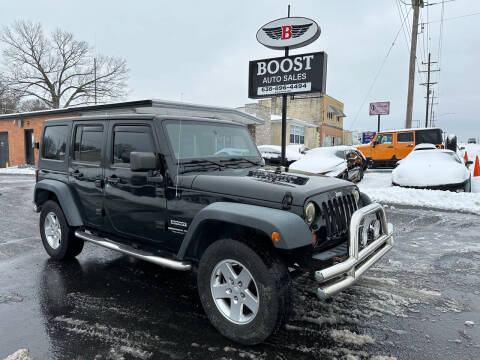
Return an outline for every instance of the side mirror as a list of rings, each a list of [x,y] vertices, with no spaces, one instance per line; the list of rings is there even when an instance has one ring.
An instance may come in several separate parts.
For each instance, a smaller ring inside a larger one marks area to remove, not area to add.
[[[142,171],[157,170],[157,157],[154,153],[150,152],[130,152],[130,165],[131,171]]]
[[[467,167],[472,164],[473,164],[473,161],[466,161],[465,164],[466,168]]]

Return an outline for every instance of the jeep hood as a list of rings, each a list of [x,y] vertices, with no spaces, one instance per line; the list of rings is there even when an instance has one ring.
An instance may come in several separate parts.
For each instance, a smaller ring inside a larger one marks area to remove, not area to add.
[[[293,198],[292,205],[303,206],[305,201],[310,197],[317,194],[350,187],[353,191],[354,186],[351,182],[319,175],[293,172],[283,173],[280,175],[295,175],[307,178],[306,184],[300,185],[279,181],[272,181],[252,176],[245,175],[241,176],[235,175],[228,175],[223,172],[218,172],[205,175],[201,174],[194,177],[190,187],[195,190],[248,198],[256,199],[278,203],[281,203],[286,193],[290,192]]]

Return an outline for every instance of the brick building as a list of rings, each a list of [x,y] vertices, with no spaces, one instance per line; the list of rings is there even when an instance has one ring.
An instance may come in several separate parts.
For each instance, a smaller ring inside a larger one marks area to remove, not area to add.
[[[196,116],[213,118],[231,121],[247,125],[254,138],[256,133],[256,126],[264,125],[265,121],[257,117],[235,109],[192,104],[159,100],[143,100],[87,106],[82,106],[60,109],[47,110],[24,113],[19,113],[0,115],[0,167],[29,164],[33,165],[38,164],[38,151],[33,147],[35,142],[39,142],[43,123],[46,119],[92,115],[141,114]]]
[[[311,94],[307,95],[296,95],[292,100],[291,96],[287,98],[287,144],[297,144],[299,140],[303,140],[303,144],[310,148],[321,146],[330,146],[343,144],[343,118],[347,116],[343,112],[344,107],[343,103],[325,94]],[[239,109],[260,118],[264,120],[264,124],[256,126],[256,139],[258,145],[270,144],[277,145],[281,145],[281,124],[280,119],[282,104],[282,99],[278,97],[263,99],[256,103],[247,104]]]

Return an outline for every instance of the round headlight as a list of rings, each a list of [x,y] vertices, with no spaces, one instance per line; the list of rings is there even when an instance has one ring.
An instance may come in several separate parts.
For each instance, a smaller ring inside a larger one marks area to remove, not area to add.
[[[358,190],[354,190],[353,193],[354,198],[357,203],[358,203],[358,202],[360,198],[360,194]]]
[[[311,225],[313,222],[314,221],[316,212],[314,203],[312,202],[310,202],[306,205],[305,210],[305,218],[308,225]]]

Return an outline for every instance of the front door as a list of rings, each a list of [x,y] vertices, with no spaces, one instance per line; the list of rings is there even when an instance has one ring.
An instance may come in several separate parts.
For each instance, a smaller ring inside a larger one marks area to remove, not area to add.
[[[25,141],[25,154],[26,164],[31,165],[35,165],[34,148],[33,146],[34,142],[33,138],[34,134],[33,133],[33,129],[25,129],[24,133]]]
[[[104,146],[105,141],[106,125],[106,121],[80,121],[75,123],[73,128],[72,143],[69,170],[69,184],[76,202],[86,225],[94,227],[101,227],[103,224],[103,190],[104,184],[103,180],[104,172],[103,168]]]
[[[0,132],[0,168],[6,168],[9,162],[9,150],[8,137],[8,133],[6,132]]]
[[[383,134],[379,134],[376,139],[373,145],[372,152],[372,157],[371,155],[372,160],[381,160],[379,161],[390,160],[395,154],[395,150],[393,142],[393,133],[385,133]]]
[[[165,241],[165,232],[166,226],[165,222],[166,202],[164,187],[164,183],[155,183],[148,180],[149,173],[145,171],[133,172],[130,168],[130,152],[149,152],[158,153],[158,147],[151,122],[139,123],[138,121],[133,124],[127,121],[112,121],[110,126],[107,161],[105,172],[105,208],[110,227],[113,231],[131,239],[135,239],[153,241],[157,243]]]
[[[397,139],[395,147],[396,151],[396,156],[399,160],[404,158],[413,150],[414,144],[414,135],[413,131],[409,131],[411,132],[401,132],[397,133]]]

